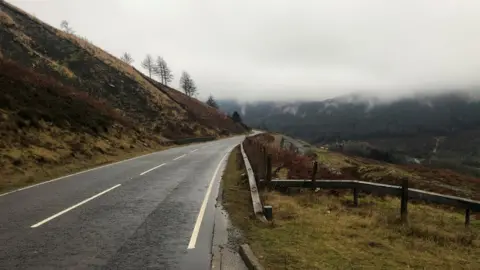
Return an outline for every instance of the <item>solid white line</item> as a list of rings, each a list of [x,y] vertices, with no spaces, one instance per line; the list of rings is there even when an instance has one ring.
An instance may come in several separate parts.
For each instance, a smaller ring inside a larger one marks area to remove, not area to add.
[[[151,153],[121,161],[116,162],[89,169],[75,173],[67,175],[61,177],[46,181],[35,184],[21,188],[4,193],[0,194],[0,197],[8,195],[17,192],[35,187],[45,184],[53,182],[81,174],[100,169],[119,164],[137,159],[151,155],[155,154],[162,151],[156,151],[158,152]]]
[[[185,156],[187,155],[185,154],[184,154],[180,156],[173,159],[173,160],[177,160],[184,157]]]
[[[230,152],[229,150],[223,157],[217,167],[211,180],[203,201],[194,227],[190,241],[188,245],[187,249],[194,249],[195,247],[199,232],[200,228],[205,212],[206,208],[212,188],[215,179],[223,162]]]
[[[143,176],[144,174],[148,174],[147,173],[152,171],[165,165],[166,165],[166,163],[162,163],[164,164],[161,164],[146,171],[140,174],[140,176]]]
[[[195,149],[190,152],[191,153],[198,151],[200,149]]]
[[[87,199],[68,208],[37,223],[31,226],[31,228],[35,228],[40,226],[43,224],[48,222],[53,219],[70,211],[104,194],[120,186],[121,186],[121,183],[110,188]]]

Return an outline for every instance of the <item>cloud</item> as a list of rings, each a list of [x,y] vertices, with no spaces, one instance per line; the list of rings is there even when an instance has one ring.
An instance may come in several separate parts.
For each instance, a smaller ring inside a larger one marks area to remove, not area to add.
[[[78,33],[87,37],[116,56],[127,50],[134,56],[137,66],[145,54],[162,55],[179,78],[182,70],[187,70],[195,80],[203,98],[211,93],[218,98],[236,98],[242,100],[278,100],[301,99],[319,100],[354,92],[367,92],[390,98],[418,92],[432,92],[471,88],[480,86],[480,26],[480,1],[423,0],[387,1],[383,0],[291,1],[213,1],[180,0],[162,1],[131,0],[75,1],[52,0],[46,5],[44,1],[10,1],[54,25],[58,25],[62,19],[68,20]]]

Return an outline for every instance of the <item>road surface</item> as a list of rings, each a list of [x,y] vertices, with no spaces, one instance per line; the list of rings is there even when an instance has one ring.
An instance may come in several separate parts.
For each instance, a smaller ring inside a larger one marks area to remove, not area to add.
[[[0,196],[0,269],[209,269],[211,261],[212,234],[214,225],[215,201],[221,176],[229,151],[244,139],[243,135],[232,138],[175,148],[105,166]]]

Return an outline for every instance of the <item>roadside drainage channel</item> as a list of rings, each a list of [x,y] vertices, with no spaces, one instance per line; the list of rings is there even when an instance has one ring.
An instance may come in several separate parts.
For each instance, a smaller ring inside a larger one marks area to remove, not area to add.
[[[232,225],[227,212],[222,205],[222,196],[223,198],[222,190],[223,186],[220,183],[220,192],[218,196],[215,208],[215,217],[214,230],[212,242],[212,259],[211,268],[221,270],[244,270],[251,269],[246,266],[246,263],[239,252],[239,247],[242,240],[242,236],[240,231]]]

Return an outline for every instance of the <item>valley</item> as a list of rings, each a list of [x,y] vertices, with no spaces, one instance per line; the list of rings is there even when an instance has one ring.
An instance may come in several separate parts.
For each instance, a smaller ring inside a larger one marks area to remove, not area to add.
[[[405,98],[387,102],[373,98],[364,98],[360,95],[354,95],[314,102],[266,102],[240,103],[233,101],[222,101],[219,106],[226,111],[240,111],[246,123],[252,126],[286,134],[305,140],[310,143],[348,153],[401,164],[421,164],[443,168],[448,168],[476,176],[480,176],[480,136],[480,103],[477,98],[478,92],[472,91],[443,93]]]

